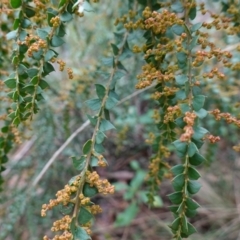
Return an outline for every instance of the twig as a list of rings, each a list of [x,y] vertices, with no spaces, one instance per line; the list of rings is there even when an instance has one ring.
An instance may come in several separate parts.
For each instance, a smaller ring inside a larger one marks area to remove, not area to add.
[[[64,143],[53,155],[48,161],[44,167],[35,179],[32,184],[31,187],[35,187],[46,172],[56,159],[60,154],[70,143],[75,137],[87,127],[90,123],[90,122],[88,119],[86,122],[73,133],[71,135]]]

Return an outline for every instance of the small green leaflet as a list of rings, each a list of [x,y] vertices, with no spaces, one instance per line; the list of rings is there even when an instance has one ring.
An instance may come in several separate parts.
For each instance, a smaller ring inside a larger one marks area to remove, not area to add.
[[[180,165],[177,165],[172,168],[171,167],[171,172],[176,176],[183,173],[184,169],[184,166],[182,164],[178,164]]]
[[[186,153],[187,149],[187,143],[185,142],[179,141],[181,140],[177,140],[173,142],[174,147],[175,145],[176,150],[180,152],[181,153]]]
[[[91,151],[92,145],[92,140],[91,139],[87,141],[84,145],[82,150],[83,152],[83,154],[87,154]]]
[[[184,8],[181,2],[179,1],[174,2],[176,3],[171,4],[171,8],[174,12],[179,13],[183,12],[184,10]]]
[[[195,112],[197,116],[201,119],[205,118],[208,114],[208,111],[204,110],[206,109],[201,108],[200,110],[196,111]]]
[[[189,18],[192,20],[194,20],[196,16],[197,12],[197,11],[196,7],[192,7],[189,12]]]
[[[89,99],[91,100],[87,100],[85,103],[91,110],[96,111],[100,109],[101,107],[101,100],[99,99]]]
[[[191,27],[191,31],[194,32],[200,29],[202,25],[202,23],[200,22],[195,24]]]
[[[109,110],[116,106],[118,102],[118,100],[112,97],[110,97],[108,96],[105,107],[108,111]]]
[[[83,228],[78,226],[73,233],[74,239],[72,240],[91,240],[91,238]]]
[[[197,180],[201,177],[200,173],[193,167],[191,165],[188,169],[188,175],[189,179],[193,180]]]
[[[182,216],[181,220],[182,218],[182,231],[185,233],[189,232],[188,231],[188,224],[186,216]]]
[[[53,50],[49,49],[51,50],[48,50],[44,57],[44,59],[46,62],[51,60],[52,58],[56,56],[56,54]]]
[[[90,163],[91,167],[97,167],[98,165],[98,158],[97,158],[93,156],[91,158],[91,162]]]
[[[88,223],[93,217],[93,216],[86,208],[82,207],[81,207],[79,212],[78,215],[78,220],[79,224],[83,225],[84,224]]]
[[[52,47],[58,47],[64,44],[65,43],[63,39],[57,36],[52,36],[54,37],[50,40],[52,41],[50,42]]]
[[[17,35],[17,30],[13,30],[15,31],[12,31],[8,33],[7,32],[6,39],[9,40],[14,39]]]
[[[172,184],[175,191],[181,191],[183,188],[185,181],[185,179],[184,174],[180,174],[178,175],[172,180]]]
[[[17,88],[16,87],[16,83],[17,85],[16,80],[15,78],[11,78],[4,81],[4,82],[7,87],[11,89]]]
[[[180,190],[179,192],[175,192],[171,194],[168,195],[168,197],[173,204],[180,204],[182,201],[182,196],[183,198],[182,193]]]
[[[19,8],[21,6],[22,2],[21,0],[10,0],[10,5],[11,3],[12,8]]]
[[[201,184],[199,182],[195,181],[188,181],[188,183],[187,188],[189,193],[191,194],[195,194],[200,190],[201,186]]]
[[[36,76],[32,78],[30,82],[31,84],[36,85],[38,83],[39,79],[39,78],[40,77]]]
[[[181,35],[185,30],[183,26],[181,25],[176,24],[174,25],[173,25],[171,29],[173,32],[174,33],[177,35]]]
[[[37,34],[41,39],[46,40],[48,36],[48,32],[47,32],[44,30],[38,28],[37,30]]]
[[[44,74],[43,75],[45,76],[54,71],[55,71],[55,70],[52,64],[48,62],[45,62],[43,66]]]
[[[186,206],[191,210],[195,210],[201,206],[197,203],[197,202],[190,198],[187,198],[186,202]]]
[[[198,42],[199,36],[197,35],[198,36],[194,36],[191,41],[189,46],[189,50],[191,50],[198,45]]]
[[[118,47],[114,44],[111,44],[113,52],[115,56],[118,55],[119,51]]]
[[[198,166],[199,165],[205,161],[205,158],[201,155],[198,153],[196,153],[191,157],[189,159],[190,164],[194,166]]]
[[[178,52],[176,55],[179,62],[185,64],[186,64],[187,60],[187,54],[183,52]]]
[[[203,95],[198,95],[194,97],[193,100],[193,104],[192,102],[193,108],[195,111],[199,111],[204,105],[205,99],[206,97]]]
[[[72,157],[72,159],[73,165],[76,170],[81,171],[83,170],[85,166],[86,158],[85,156],[81,156],[80,159],[75,158],[77,157]]]
[[[174,78],[176,79],[176,83],[179,85],[183,85],[188,81],[188,77],[185,75],[178,75]]]
[[[115,129],[115,128],[110,121],[103,119],[102,119],[99,130],[103,132],[106,131],[107,131],[111,129]]]
[[[83,193],[85,197],[90,197],[90,198],[96,195],[98,192],[97,188],[93,187],[92,187],[87,183],[86,182],[83,189]]]
[[[188,146],[188,156],[191,157],[197,152],[198,152],[198,149],[196,145],[192,142],[190,142],[190,144]]]
[[[186,103],[182,103],[184,104],[180,104],[180,108],[182,112],[182,113],[186,113],[186,112],[190,111],[190,108],[188,104]]]
[[[61,21],[64,22],[68,22],[72,20],[73,19],[72,14],[68,13],[70,12],[64,11],[66,12],[63,12],[60,16]]]
[[[58,8],[62,7],[66,2],[66,0],[61,0],[59,3]]]
[[[106,136],[103,132],[99,131],[98,130],[96,137],[96,142],[97,144],[101,144]]]
[[[19,19],[15,19],[13,25],[13,29],[15,30],[19,27],[20,21]]]
[[[105,95],[106,91],[105,87],[103,85],[99,84],[95,84],[97,95],[99,98],[99,99],[103,99]]]
[[[49,88],[49,85],[45,80],[41,79],[39,83],[39,87],[44,90],[44,89]]]
[[[102,152],[103,154],[105,150],[102,144],[99,144],[95,143],[94,147],[95,151],[101,154]]]
[[[197,141],[202,139],[208,132],[208,130],[202,127],[197,126],[193,128],[194,132],[193,136],[192,137],[193,139]]]
[[[19,125],[21,121],[20,121],[19,117],[17,117],[13,120],[13,124],[17,126]]]
[[[172,229],[176,231],[177,231],[178,228],[180,223],[180,218],[179,217],[175,219],[172,223],[170,227]]]

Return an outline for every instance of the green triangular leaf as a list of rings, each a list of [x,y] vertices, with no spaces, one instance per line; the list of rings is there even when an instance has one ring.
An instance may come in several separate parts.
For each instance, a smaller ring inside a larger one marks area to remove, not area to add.
[[[204,105],[205,99],[206,97],[203,95],[196,95],[198,96],[194,96],[192,106],[193,104],[193,108],[195,111],[199,111]]]
[[[176,79],[176,83],[179,85],[183,85],[188,81],[188,77],[185,75],[178,75],[174,78]]]
[[[85,102],[86,104],[91,110],[96,111],[100,109],[101,107],[101,100],[99,99],[92,99],[88,100]]]
[[[72,159],[73,165],[76,170],[81,171],[84,169],[86,161],[86,157],[85,156],[81,156],[81,158],[79,159],[75,158],[77,157],[72,157]]]
[[[99,99],[103,99],[105,95],[106,91],[105,87],[103,85],[99,84],[95,84],[97,95],[99,98]]]
[[[176,176],[183,173],[184,169],[184,166],[182,164],[178,164],[180,165],[177,165],[172,168],[171,167],[171,172]]]
[[[196,126],[198,127],[194,127],[194,129],[193,127],[194,133],[192,137],[193,139],[197,141],[202,139],[208,132],[208,130],[202,127]]]
[[[190,164],[192,165],[197,166],[204,162],[205,161],[206,161],[204,157],[198,153],[195,154],[191,157],[189,159]]]
[[[191,194],[195,194],[200,190],[201,186],[201,184],[199,182],[195,181],[188,181],[188,185],[187,188],[189,193]]]
[[[99,130],[103,132],[106,131],[107,131],[111,129],[115,129],[115,128],[110,121],[103,119],[102,119]]]
[[[97,188],[89,186],[91,185],[87,183],[84,184],[83,193],[85,197],[90,197],[90,198],[96,195],[98,192]]]
[[[9,88],[12,89],[16,88],[16,83],[17,85],[16,80],[17,79],[12,78],[10,79],[8,79],[4,81],[5,85]]]
[[[10,5],[11,3],[12,8],[19,8],[21,6],[22,2],[21,0],[10,0]]]
[[[118,55],[119,51],[118,47],[114,44],[111,44],[113,52],[115,56]]]
[[[187,208],[191,210],[194,210],[200,207],[200,205],[195,201],[193,199],[187,198],[186,203]]]
[[[64,44],[65,43],[63,39],[62,38],[57,36],[53,36],[53,37],[50,42],[51,46],[54,47],[58,47]]]
[[[86,208],[82,207],[81,207],[79,212],[78,215],[78,220],[79,224],[83,225],[84,224],[88,223],[93,217],[93,216]]]
[[[84,145],[82,151],[83,151],[83,155],[84,153],[85,155],[89,153],[90,152],[92,147],[92,143],[93,143],[91,139],[89,139]]]
[[[76,227],[74,232],[73,233],[74,240],[91,240],[91,238],[84,229],[78,226],[79,227]]]
[[[118,101],[117,99],[110,97],[108,97],[106,103],[105,108],[106,106],[106,109],[110,110],[111,109],[117,105]]]
[[[189,179],[193,180],[197,180],[201,177],[200,173],[193,167],[191,165],[188,169],[188,175]]]
[[[179,217],[175,219],[172,223],[170,227],[172,229],[176,231],[178,230],[180,223],[180,218]]]
[[[190,144],[188,146],[188,156],[191,157],[197,152],[198,152],[198,149],[196,145],[192,142],[190,142]]]
[[[174,33],[177,35],[181,35],[185,30],[183,26],[181,25],[176,24],[172,26],[171,29],[173,32]]]
[[[183,196],[181,191],[177,192],[175,192],[171,194],[168,195],[168,197],[173,204],[180,204],[182,201]]]
[[[172,184],[175,191],[181,191],[183,188],[185,181],[185,179],[184,174],[180,174],[178,175],[172,180]]]
[[[99,131],[98,130],[96,137],[96,142],[97,144],[101,144],[106,136],[103,132]]]
[[[175,145],[176,150],[180,152],[181,153],[186,153],[187,149],[187,143],[185,142],[179,141],[181,140],[177,140],[173,142],[174,147]]]

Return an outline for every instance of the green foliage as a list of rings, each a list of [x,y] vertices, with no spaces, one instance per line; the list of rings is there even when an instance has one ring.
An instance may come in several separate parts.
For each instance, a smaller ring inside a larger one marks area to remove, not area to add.
[[[11,0],[0,4],[0,98],[1,126],[0,143],[0,185],[3,192],[2,203],[7,205],[14,200],[10,210],[3,208],[4,215],[12,214],[10,219],[2,224],[3,228],[0,232],[0,238],[22,239],[21,230],[12,231],[26,211],[24,218],[31,222],[33,227],[28,231],[29,239],[38,239],[42,232],[50,228],[49,220],[35,218],[34,222],[29,212],[40,208],[43,203],[41,215],[44,216],[57,205],[64,216],[59,221],[65,223],[62,235],[69,234],[69,239],[90,240],[90,227],[94,222],[95,214],[102,212],[97,204],[102,195],[112,194],[115,186],[126,206],[113,220],[115,227],[129,227],[140,213],[143,205],[151,206],[155,212],[165,201],[173,215],[172,223],[169,225],[173,239],[189,238],[196,232],[194,220],[201,202],[201,184],[199,180],[204,175],[199,168],[214,161],[214,154],[218,149],[210,145],[220,140],[219,134],[228,141],[228,145],[239,151],[237,134],[240,126],[238,85],[239,73],[239,50],[240,23],[239,12],[233,9],[239,9],[239,3],[220,1],[215,5],[222,8],[222,13],[216,13],[211,1],[205,4],[194,1],[158,1],[132,0],[120,2],[103,1],[93,6],[90,1],[49,1]],[[135,151],[141,157],[136,161],[130,160],[130,171],[134,176],[127,181],[110,184],[116,178],[102,179],[97,172],[107,174],[98,167],[117,166],[122,161],[114,162],[120,149],[124,149],[120,156],[129,159],[128,154]],[[28,135],[40,134],[33,141],[35,145],[32,157],[16,164],[9,160],[17,149],[15,145],[21,142],[20,133]],[[9,176],[14,176],[14,171],[23,173],[31,185],[27,185],[19,178],[20,189],[14,188]],[[167,189],[168,199],[159,195],[159,185],[167,178],[171,178],[172,190]],[[51,189],[57,192],[56,199],[50,200],[53,194],[48,187],[50,181],[66,187],[59,191],[58,186]],[[11,184],[15,197],[6,194],[7,184]],[[50,170],[50,166],[57,157],[62,158],[55,168]],[[39,191],[43,197],[35,203],[31,201]],[[83,134],[76,136],[91,124],[91,128]],[[151,148],[142,143],[144,137]],[[53,212],[53,216],[57,218],[60,214]],[[112,31],[115,19],[116,30]],[[63,73],[67,64],[67,74]],[[71,146],[64,150],[71,141]],[[30,126],[34,128],[31,134]],[[52,158],[50,152],[55,152]],[[58,226],[57,220],[53,226]],[[139,91],[135,92],[135,86]],[[141,93],[141,97],[135,97]],[[66,139],[65,143],[59,146]]]

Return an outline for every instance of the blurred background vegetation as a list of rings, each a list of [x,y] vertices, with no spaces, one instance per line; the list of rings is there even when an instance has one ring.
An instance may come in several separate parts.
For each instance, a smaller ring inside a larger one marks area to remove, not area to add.
[[[95,89],[94,84],[102,81],[102,64],[111,54],[111,44],[116,36],[114,23],[117,17],[126,12],[127,1],[120,1],[104,0],[85,13],[85,18],[77,18],[67,26],[66,44],[61,49],[60,57],[66,62],[66,66],[73,68],[74,79],[69,80],[66,72],[59,72],[57,63],[55,66],[56,72],[48,76],[49,90],[45,92],[44,100],[41,105],[41,111],[35,117],[31,124],[23,126],[19,134],[21,141],[10,153],[10,159],[3,174],[5,181],[0,197],[0,240],[38,240],[49,231],[51,224],[59,216],[60,209],[49,213],[47,218],[41,218],[40,214],[41,206],[52,198],[58,190],[62,188],[71,177],[77,174],[72,165],[71,156],[78,156],[82,145],[92,135],[92,128],[88,126],[63,150],[40,180],[36,187],[31,188],[33,182],[54,154],[71,135],[87,120],[86,114],[89,110],[85,106],[84,102],[94,95]],[[154,106],[154,102],[149,100],[151,93],[151,88],[143,93],[137,94],[113,110],[111,118],[116,127],[116,131],[109,132],[105,144],[106,151],[105,156],[109,163],[109,167],[100,170],[100,175],[109,179],[116,187],[116,194],[106,197],[96,196],[94,201],[102,206],[104,212],[95,219],[92,240],[135,240],[140,239],[163,240],[171,239],[171,235],[168,225],[172,220],[172,215],[168,209],[170,203],[166,195],[172,192],[172,188],[169,180],[164,181],[159,188],[159,197],[156,197],[153,209],[148,207],[146,197],[147,187],[144,181],[152,151],[150,146],[145,143],[149,133],[157,130],[152,118]],[[205,145],[203,149],[207,162],[200,168],[202,188],[197,195],[197,200],[202,206],[192,221],[198,232],[189,238],[196,240],[240,240],[240,156],[232,151],[232,147],[239,142],[239,131],[236,127],[227,125],[222,121],[216,122],[208,118],[205,122],[207,129],[211,129],[213,134],[221,136],[221,141],[216,145]],[[207,108],[212,109],[217,107],[223,111],[228,112],[240,117],[239,110],[240,104],[239,83],[240,71],[225,73],[229,77],[223,82],[209,82],[205,89],[207,93]],[[125,61],[128,74],[119,81],[116,90],[121,100],[135,92],[136,76],[141,70],[143,62],[141,54],[133,54]],[[10,68],[10,52],[4,40],[5,33],[9,32],[12,24],[11,17],[0,14],[0,66],[1,70],[0,81],[4,80],[4,71]],[[232,46],[233,62],[237,64],[240,60],[240,55],[235,46],[239,40],[223,34],[213,35],[213,40],[221,46]],[[129,42],[130,48],[141,40],[141,31],[130,35]],[[208,1],[209,7],[221,12],[222,2]],[[175,155],[171,155],[169,162],[171,166],[179,161]],[[1,101],[0,112],[9,106],[7,102]],[[1,92],[3,101],[6,93]],[[230,6],[230,0],[223,3]],[[207,14],[204,18],[210,18]]]

